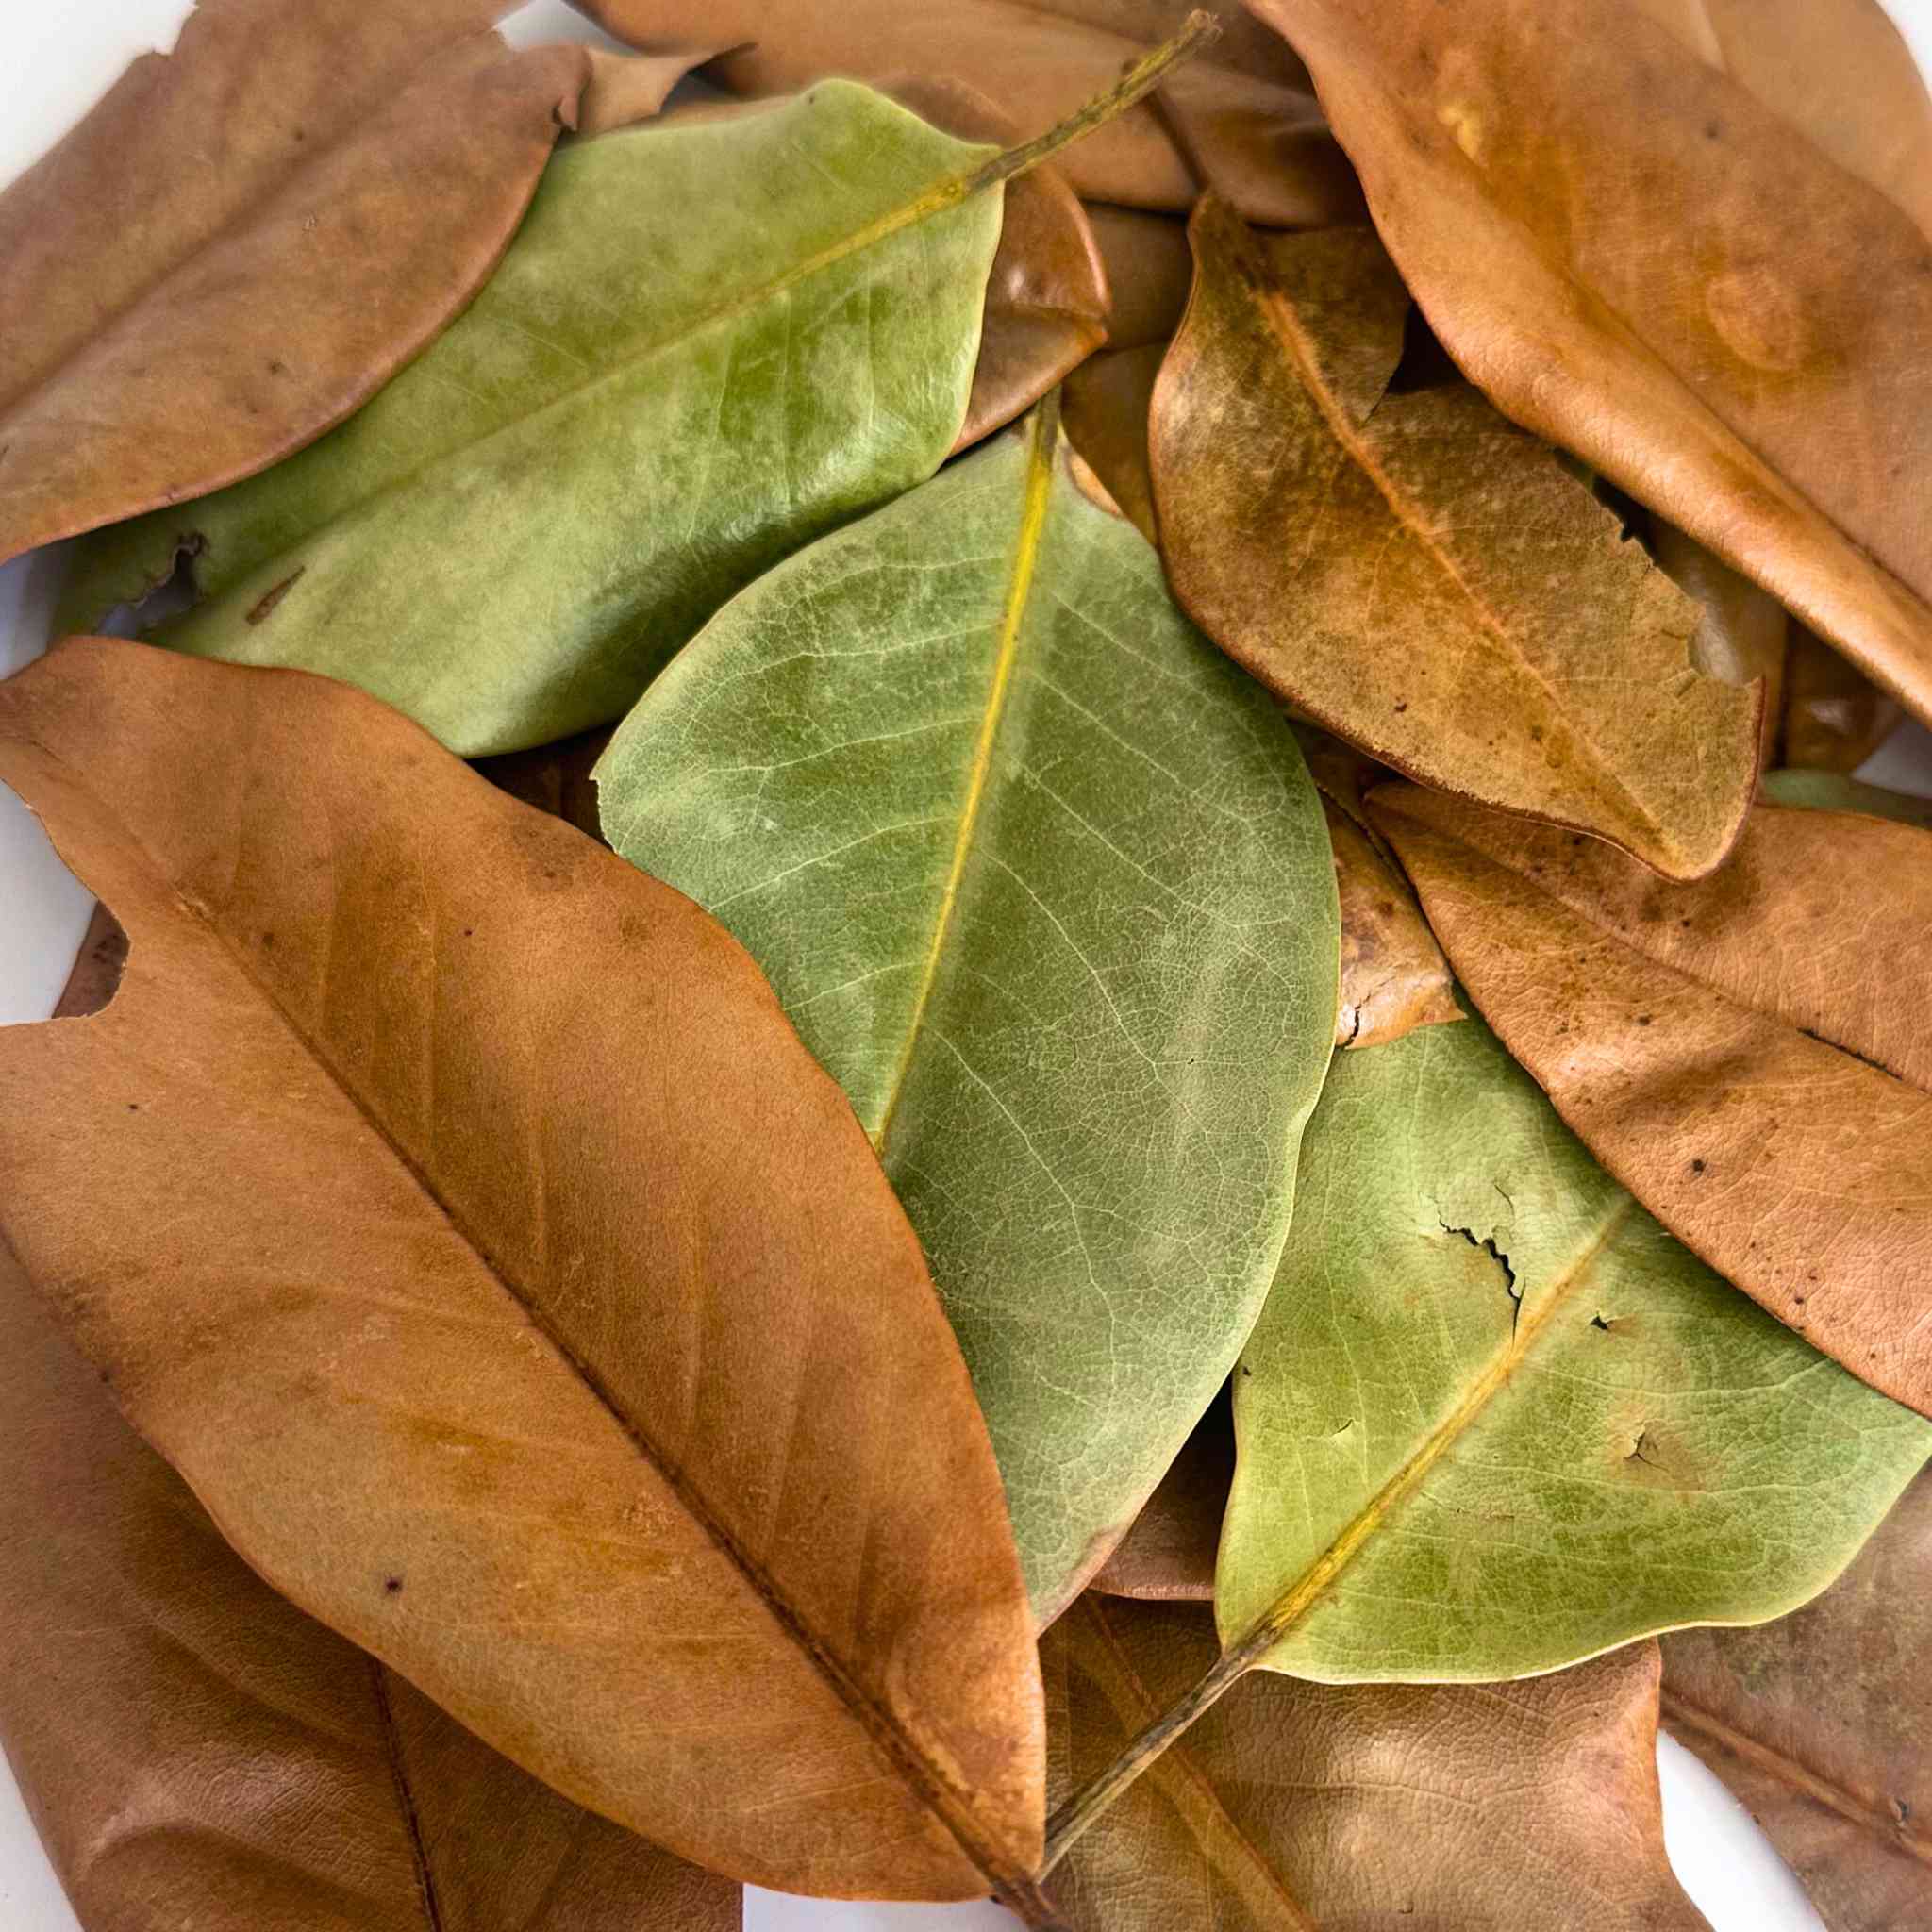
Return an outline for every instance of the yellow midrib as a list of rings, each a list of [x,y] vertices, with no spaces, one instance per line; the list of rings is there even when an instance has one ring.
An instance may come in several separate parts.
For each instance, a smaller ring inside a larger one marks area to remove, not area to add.
[[[1005,713],[1039,555],[1050,497],[1058,425],[1058,391],[1054,391],[1035,410],[1028,451],[1024,502],[985,712],[972,759],[958,829],[906,1033],[873,1140],[882,1156],[899,1109],[935,987],[990,777],[999,728]]]

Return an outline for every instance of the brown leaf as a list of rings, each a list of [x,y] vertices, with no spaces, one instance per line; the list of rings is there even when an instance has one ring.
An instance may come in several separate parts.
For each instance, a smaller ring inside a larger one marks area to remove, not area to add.
[[[1888,739],[1903,716],[1899,705],[1836,652],[1802,626],[1792,625],[1787,664],[1782,722],[1782,757],[1787,766],[1845,774],[1855,771]]]
[[[710,918],[569,827],[501,795],[395,713],[344,686],[103,641],[75,641],[0,687],[0,776],[40,811],[59,852],[122,921],[131,950],[113,1003],[95,1017],[0,1031],[0,1227],[139,1428],[184,1474],[230,1541],[286,1596],[390,1664],[495,1747],[574,1799],[729,1875],[820,1893],[966,1897],[1001,1884],[1025,1905],[1041,1839],[1039,1696],[1028,1608],[984,1424],[911,1233],[843,1096],[800,1045],[752,962]]]
[[[1932,1473],[1919,1476],[1840,1581],[1796,1614],[1758,1627],[1686,1630],[1664,1639],[1663,1715],[1668,1729],[1731,1786],[1801,1878],[1831,1932],[1903,1932],[1922,1923],[1932,1890]]]
[[[1115,349],[1129,349],[1151,343],[1164,346],[1177,327],[1187,301],[1193,271],[1185,221],[1177,215],[1094,203],[1086,208],[1109,291],[1108,342]]]
[[[1324,796],[1324,803],[1334,852],[1341,917],[1341,992],[1335,1043],[1344,1049],[1367,1048],[1394,1041],[1419,1027],[1462,1021],[1447,962],[1408,891],[1341,807]]]
[[[1042,133],[1110,86],[1157,42],[1112,29],[1073,16],[1102,11],[1101,0],[1071,0],[1064,6],[1016,7],[1008,0],[572,0],[603,28],[635,47],[658,49],[701,41],[733,49],[706,71],[734,92],[757,95],[789,92],[831,73],[879,82],[907,73],[944,76],[969,84],[1011,114],[1027,139]],[[1221,64],[1212,49],[1172,75],[1161,92],[1187,138],[1250,217],[1287,227],[1351,218],[1360,192],[1308,94]],[[1156,208],[1186,208],[1197,192],[1193,173],[1158,111],[1143,103],[1077,142],[1060,159],[1069,182],[1085,198]],[[1187,7],[1156,8],[1186,18]]]
[[[1091,1588],[1104,1594],[1148,1600],[1210,1601],[1221,1525],[1234,1472],[1235,1445],[1230,1404],[1224,1389],[1201,1419],[1125,1536],[1092,1580]]]
[[[1679,588],[1698,604],[1701,615],[1691,644],[1692,662],[1698,669],[1729,684],[1741,686],[1762,679],[1765,692],[1760,725],[1760,761],[1772,761],[1782,714],[1788,642],[1794,629],[1776,599],[1731,568],[1708,549],[1670,524],[1652,519],[1649,532],[1652,554]]]
[[[0,1620],[10,1648],[0,1684],[0,1736],[75,1910],[90,1932],[154,1932],[163,1924],[242,1932],[737,1932],[739,1889],[574,1806],[490,1751],[391,1672],[279,1598],[232,1553],[182,1481],[123,1422],[101,1381],[59,1333],[3,1244],[0,1248],[0,1448],[8,1478],[0,1488]]]
[[[1664,1850],[1655,1757],[1658,1669],[1657,1645],[1649,1641],[1550,1676],[1495,1686],[1327,1686],[1259,1674],[1211,1708],[1081,1838],[1054,1874],[1055,1891],[1074,1932],[1707,1932],[1707,1924],[1675,1884]],[[1219,1654],[1211,1612],[1188,1605],[1135,1605],[1087,1595],[1043,1639],[1055,1795],[1075,1788],[1198,1681]]]
[[[1070,375],[1062,390],[1062,424],[1074,455],[1074,478],[1106,508],[1132,523],[1150,542],[1159,546],[1147,449],[1150,399],[1166,349],[1163,343],[1156,343],[1097,355]]]
[[[1753,810],[1728,866],[1694,886],[1664,883],[1607,846],[1405,786],[1374,792],[1371,810],[1403,861],[1457,977],[1487,1020],[1609,1172],[1707,1263],[1862,1379],[1924,1414],[1932,1414],[1932,1036],[1924,1020],[1932,1004],[1932,832],[1870,816],[1762,805]]]
[[[529,750],[498,755],[474,760],[474,769],[513,798],[569,824],[604,843],[592,772],[609,742],[614,727],[606,726]]]
[[[376,8],[335,0],[201,0],[170,56],[143,56],[75,131],[0,197],[0,558],[206,491],[267,466],[343,419],[435,335],[487,277],[514,231],[560,127],[573,124],[590,70],[583,49],[558,46],[513,54],[487,28],[505,0],[432,0]],[[664,59],[629,68],[628,112],[655,108],[689,61]]]
[[[1155,497],[1171,585],[1198,624],[1239,661],[1295,707],[1383,762],[1425,782],[1615,840],[1670,876],[1698,876],[1721,860],[1748,805],[1755,775],[1759,696],[1697,673],[1690,658],[1697,611],[1550,451],[1514,429],[1465,384],[1396,391],[1409,300],[1372,234],[1360,228],[1263,238],[1209,195],[1191,220],[1197,276],[1189,313],[1156,385],[1151,437]]]
[[[1251,0],[1308,62],[1336,132],[1360,172],[1372,212],[1403,275],[1457,364],[1511,417],[1567,447],[1764,587],[1923,717],[1932,716],[1932,524],[1909,480],[1932,466],[1932,243],[1893,202],[1831,162],[1735,80],[1687,56],[1683,42],[1630,0]]]

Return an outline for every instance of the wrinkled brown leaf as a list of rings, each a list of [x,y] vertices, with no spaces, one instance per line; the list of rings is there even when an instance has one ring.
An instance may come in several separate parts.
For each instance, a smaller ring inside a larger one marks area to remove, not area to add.
[[[1359,170],[1372,212],[1405,278],[1457,363],[1511,417],[1565,446],[1752,577],[1924,717],[1932,716],[1932,525],[1914,483],[1932,462],[1932,244],[1896,204],[1831,162],[1735,80],[1685,55],[1684,42],[1627,0],[1250,0],[1308,63],[1336,132]]]
[[[1075,1932],[1707,1932],[1707,1923],[1676,1886],[1664,1853],[1655,1757],[1658,1670],[1657,1646],[1648,1641],[1551,1676],[1494,1686],[1330,1686],[1260,1675],[1211,1709],[1080,1839],[1054,1874],[1055,1892]],[[1043,1640],[1053,1787],[1058,1797],[1106,1765],[1132,1735],[1195,1684],[1219,1653],[1211,1613],[1188,1605],[1135,1605],[1087,1595]]]
[[[1075,458],[1074,474],[1084,490],[1106,508],[1130,522],[1158,549],[1158,538],[1148,464],[1147,429],[1150,401],[1166,346],[1157,343],[1105,353],[1091,358],[1068,378],[1062,390],[1062,424]]]
[[[1699,607],[1700,620],[1691,642],[1692,662],[1701,670],[1734,686],[1763,679],[1764,700],[1760,724],[1760,758],[1767,763],[1773,758],[1782,719],[1788,642],[1793,628],[1776,599],[1730,567],[1707,548],[1667,523],[1652,519],[1649,546],[1660,566]]]
[[[75,131],[0,198],[0,557],[197,494],[263,468],[343,419],[437,332],[488,275],[514,231],[559,128],[573,125],[591,67],[579,47],[509,52],[488,27],[507,0],[428,0],[376,8],[347,0],[201,0],[170,56],[143,56]],[[621,112],[652,110],[690,61],[668,58],[624,65]],[[602,83],[608,115],[615,75]]]
[[[496,1756],[387,1669],[280,1599],[232,1553],[178,1476],[126,1426],[96,1374],[66,1341],[0,1243],[0,1621],[9,1647],[0,1680],[0,1735],[55,1866],[88,1932],[158,1932],[162,1925],[241,1932],[735,1932],[741,1920],[739,1889],[574,1806]]]
[[[733,92],[758,95],[788,92],[832,73],[882,83],[906,73],[939,75],[965,82],[1012,115],[1027,138],[1042,133],[1116,82],[1124,68],[1158,43],[1052,10],[996,0],[572,0],[616,38],[647,51],[702,42],[732,49],[706,70]],[[1223,65],[1212,49],[1170,76],[1162,91],[1187,139],[1250,217],[1286,227],[1349,219],[1360,192],[1308,94]],[[1195,196],[1195,176],[1159,113],[1143,103],[1080,141],[1061,158],[1066,176],[1083,197],[1157,208],[1187,208]]]
[[[1831,1932],[1907,1932],[1923,1923],[1932,1890],[1932,1474],[1924,1474],[1906,1493],[1854,1563],[1827,1591],[1792,1616],[1753,1628],[1710,1628],[1676,1633],[1664,1639],[1664,1720],[1669,1730],[1732,1787],[1802,1880]]]
[[[1293,706],[1382,761],[1427,783],[1616,840],[1669,876],[1696,877],[1723,858],[1752,795],[1760,695],[1698,674],[1690,655],[1698,612],[1549,451],[1513,428],[1465,384],[1396,392],[1389,387],[1402,358],[1409,300],[1373,235],[1361,228],[1263,238],[1208,195],[1191,220],[1197,275],[1190,311],[1156,384],[1150,442],[1162,549],[1176,595],[1209,636]]]
[[[1782,719],[1781,756],[1786,766],[1844,774],[1854,771],[1885,741],[1903,717],[1901,707],[1836,652],[1802,626],[1792,625],[1787,663]]]
[[[57,847],[121,921],[131,948],[115,999],[96,1017],[0,1031],[0,1228],[139,1428],[182,1472],[231,1542],[284,1594],[396,1669],[494,1746],[581,1803],[731,1875],[818,1892],[961,1898],[1005,1882],[1024,1904],[1041,1837],[1039,1694],[1028,1610],[984,1424],[910,1232],[843,1097],[800,1046],[751,961],[713,921],[573,829],[502,796],[405,720],[347,687],[121,643],[75,641],[0,687],[0,776],[42,813]]]
[[[1335,1044],[1343,1049],[1369,1048],[1400,1039],[1419,1027],[1462,1021],[1448,964],[1405,883],[1396,876],[1342,807],[1324,795],[1324,804],[1334,851],[1341,917],[1341,993]]]
[[[1923,1414],[1932,1414],[1932,1032],[1924,1024],[1932,1006],[1932,832],[1870,816],[1762,805],[1754,809],[1727,866],[1694,886],[1666,884],[1608,846],[1404,786],[1377,791],[1371,810],[1402,859],[1459,981],[1489,1022],[1607,1170],[1711,1266],[1856,1374]]]
[[[1125,1536],[1090,1586],[1104,1594],[1152,1600],[1211,1601],[1220,1527],[1234,1473],[1235,1446],[1230,1403],[1224,1390],[1208,1409]]]

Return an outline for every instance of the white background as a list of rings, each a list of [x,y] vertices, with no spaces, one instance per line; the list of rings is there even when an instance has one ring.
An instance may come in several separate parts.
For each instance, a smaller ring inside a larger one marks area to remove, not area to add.
[[[58,7],[0,0],[0,184],[9,181],[74,125],[138,53],[171,44],[190,0],[67,0]],[[1659,1745],[1668,1846],[1679,1878],[1719,1932],[1824,1932],[1795,1882],[1743,1811],[1698,1761],[1666,1739]],[[12,794],[0,786],[0,1024],[45,1017],[67,976],[91,905]],[[1011,1932],[1017,1922],[992,1905],[932,1907],[818,1904],[753,1890],[746,1895],[745,1932]],[[0,1758],[0,1932],[78,1932],[75,1920],[39,1845],[4,1760]],[[0,675],[11,672],[42,650],[63,560],[57,548],[0,567]],[[1872,761],[1864,776],[1932,794],[1932,739],[1909,726]],[[538,0],[512,18],[508,30],[519,42],[601,38],[558,0]],[[1888,0],[1925,68],[1932,72],[1932,0]]]

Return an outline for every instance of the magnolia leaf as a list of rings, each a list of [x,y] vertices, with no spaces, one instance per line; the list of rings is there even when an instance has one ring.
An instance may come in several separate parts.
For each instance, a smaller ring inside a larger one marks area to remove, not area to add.
[[[0,1448],[9,1477],[0,1489],[0,1611],[10,1651],[0,1683],[0,1736],[76,1914],[92,1932],[151,1932],[156,1926],[274,1927],[275,1932],[738,1932],[739,1889],[574,1806],[482,1745],[397,1675],[277,1596],[230,1550],[185,1484],[122,1420],[97,1374],[69,1345],[0,1244]]]
[[[923,1241],[988,1417],[1036,1610],[1042,1623],[1064,1607],[1122,1536],[1228,1372],[1270,1280],[1291,1209],[1294,1148],[1324,1075],[1337,992],[1336,891],[1319,808],[1291,732],[1267,696],[1209,649],[1166,596],[1157,558],[1126,525],[1090,506],[1066,475],[1049,407],[1025,440],[1008,436],[867,520],[794,557],[724,608],[625,720],[597,773],[604,827],[616,849],[712,909],[759,959],[806,1042],[846,1090]]]
[[[0,558],[193,495],[261,469],[340,422],[440,331],[491,273],[516,227],[560,128],[574,124],[590,70],[583,49],[558,46],[513,54],[488,28],[508,0],[415,0],[402,7],[317,5],[314,0],[205,0],[190,14],[172,56],[142,56],[80,125],[0,198]],[[690,59],[623,63],[633,84],[625,111],[653,112]]]
[[[1932,834],[1865,814],[1757,807],[1726,869],[1690,888],[1660,882],[1607,848],[1404,787],[1376,792],[1372,808],[1419,891],[1428,919],[1470,996],[1608,1170],[1714,1268],[1857,1374],[1924,1414],[1932,1414],[1932,960],[1924,941],[1932,906]]]
[[[1661,520],[1650,519],[1648,532],[1650,551],[1670,576],[1699,606],[1701,616],[1690,645],[1693,666],[1733,686],[1763,682],[1764,698],[1759,728],[1760,757],[1770,760],[1783,722],[1786,666],[1793,627],[1779,602],[1695,540]]]
[[[573,4],[621,41],[647,50],[696,42],[729,49],[706,73],[740,94],[782,94],[831,75],[850,75],[882,85],[907,74],[945,75],[965,82],[1011,114],[1030,138],[1057,124],[1185,24],[1193,8],[1155,0],[1118,19],[1107,0],[1055,0],[1017,8],[1008,0],[573,0]],[[1204,156],[1251,219],[1307,227],[1357,217],[1361,192],[1306,89],[1225,65],[1211,47],[1167,80],[1160,108],[1139,106],[1067,152],[1065,175],[1083,197],[1155,208],[1184,208],[1195,198],[1194,155]]]
[[[1376,758],[1426,782],[1615,840],[1670,876],[1697,876],[1721,861],[1752,795],[1760,695],[1702,673],[1691,659],[1697,611],[1549,450],[1518,432],[1465,385],[1393,391],[1410,302],[1374,236],[1363,228],[1263,238],[1210,195],[1194,213],[1195,294],[1155,390],[1151,447],[1158,525],[1174,593],[1211,637],[1290,703]]]
[[[1824,771],[1783,769],[1765,774],[1760,782],[1760,796],[1776,805],[1864,813],[1932,829],[1932,799],[1896,792]]]
[[[1902,718],[1902,708],[1850,663],[1801,625],[1792,627],[1787,665],[1780,747],[1785,764],[1838,774],[1853,773],[1888,739]]]
[[[1932,714],[1932,523],[1908,480],[1932,465],[1932,242],[1897,205],[1835,162],[1739,81],[1687,55],[1683,42],[1633,0],[1250,0],[1255,11],[1285,33],[1312,72],[1334,130],[1358,168],[1373,216],[1406,281],[1457,363],[1507,414],[1565,447],[1767,589],[1922,717]],[[1756,5],[1739,8],[1752,36],[1780,38]],[[1845,87],[1840,69],[1811,67],[1809,85]],[[1843,111],[1866,115],[1867,99],[1847,89]],[[1788,18],[1812,0],[1776,7]]]
[[[158,632],[175,648],[248,662],[291,664],[348,680],[398,707],[465,756],[519,749],[592,727],[623,714],[660,664],[732,591],[793,547],[928,475],[959,436],[972,380],[985,287],[1001,224],[1000,160],[862,88],[836,82],[762,112],[614,133],[558,153],[503,265],[459,321],[347,424],[261,477],[100,537],[83,548],[64,608],[75,628],[166,575],[179,548],[192,553],[201,604]]]
[[[1454,995],[1452,976],[1441,952],[1408,891],[1342,807],[1324,796],[1323,801],[1333,845],[1341,920],[1341,996],[1334,1044],[1346,1050],[1387,1044],[1420,1026],[1455,1023],[1465,1017]]]
[[[1509,1932],[1559,1925],[1566,1932],[1709,1932],[1673,1877],[1664,1848],[1655,1753],[1658,1671],[1657,1645],[1644,1642],[1557,1674],[1502,1688],[1427,1686],[1334,1687],[1273,1678],[1215,1707],[1082,1839],[1055,1874],[1054,1892],[1074,1932],[1291,1932],[1398,1926],[1417,1932]],[[1215,1662],[1213,1619],[1194,1607],[1129,1605],[1088,1596],[1042,1641],[1053,1787],[1063,1791],[1087,1779]]]
[[[1091,1589],[1105,1594],[1158,1601],[1182,1600],[1211,1601],[1218,1540],[1236,1461],[1230,1407],[1224,1391],[1202,1418],[1129,1530],[1092,1580]]]
[[[1901,1932],[1920,1922],[1932,1892],[1932,1475],[1921,1475],[1832,1589],[1791,1617],[1759,1628],[1683,1632],[1665,1640],[1664,1717],[1668,1729],[1731,1786],[1801,1878],[1831,1932]]]
[[[814,1892],[963,1898],[994,1887],[1031,1911],[1041,1809],[1039,1691],[1028,1611],[989,1442],[914,1239],[842,1097],[797,1041],[749,958],[708,917],[575,831],[495,791],[408,722],[343,685],[79,640],[0,686],[0,772],[127,931],[128,960],[110,1004],[95,1016],[0,1030],[0,1232],[137,1426],[186,1478],[231,1544],[282,1594],[391,1667],[483,1739],[573,1799],[727,1875]]]

